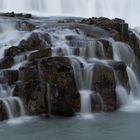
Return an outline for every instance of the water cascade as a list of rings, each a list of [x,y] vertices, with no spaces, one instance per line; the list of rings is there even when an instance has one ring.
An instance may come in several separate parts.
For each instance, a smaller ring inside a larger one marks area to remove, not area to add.
[[[97,98],[103,108],[104,108],[104,102],[101,95],[94,91],[95,86],[93,83],[95,68],[97,65],[104,66],[113,70],[115,78],[116,87],[116,91],[120,104],[124,106],[131,104],[136,101],[139,97],[139,80],[135,71],[134,66],[136,62],[134,53],[130,46],[126,44],[112,39],[106,36],[106,38],[98,37],[102,40],[109,42],[112,48],[113,58],[108,58],[105,51],[104,44],[100,41],[85,34],[84,30],[88,30],[86,29],[80,30],[85,27],[81,24],[79,29],[75,29],[76,24],[71,23],[67,24],[61,23],[60,26],[55,26],[49,27],[49,23],[45,24],[46,20],[39,21],[34,19],[30,20],[30,22],[34,22],[36,26],[43,21],[43,25],[38,26],[37,30],[29,32],[29,31],[18,30],[17,27],[16,20],[12,20],[12,22],[8,19],[0,19],[0,58],[3,58],[4,54],[4,50],[9,48],[9,47],[18,45],[22,39],[26,40],[33,32],[39,32],[44,33],[43,29],[49,34],[52,44],[52,57],[59,56],[68,57],[70,60],[73,68],[76,85],[81,97],[81,114],[91,114],[93,109],[93,103]],[[85,17],[94,16],[104,16],[112,18],[117,17],[124,18],[130,25],[134,26],[135,24],[139,25],[139,19],[137,14],[139,10],[139,1],[132,2],[131,0],[125,0],[121,3],[113,0],[109,0],[106,4],[106,0],[87,0],[86,6],[84,0],[72,0],[68,2],[65,0],[37,0],[39,1],[31,0],[15,0],[15,4],[10,0],[0,0],[0,11],[3,12],[12,11],[17,12],[32,13],[36,15],[44,16],[51,15],[59,16],[70,15]],[[9,119],[16,117],[16,112],[15,107],[18,103],[19,111],[19,116],[25,115],[24,107],[20,99],[16,97],[13,97],[10,87],[4,88],[0,82],[1,91],[1,95],[0,99],[4,105],[6,111],[8,115]],[[126,67],[129,81],[128,85],[130,86],[130,94],[128,88],[122,84],[118,74],[111,64],[111,62],[123,62]],[[10,69],[14,70],[18,70],[21,66],[27,62],[30,53],[29,51],[14,56],[14,63]],[[51,114],[50,91],[50,84],[47,85],[48,91],[48,102],[49,114]],[[134,32],[139,38],[139,28],[135,28]]]
[[[10,87],[6,87],[6,85],[0,85],[1,94],[0,95],[0,100],[2,103],[5,109],[7,115],[10,120],[15,118],[19,116],[25,116],[25,111],[22,101],[21,102],[20,98],[16,97],[15,98],[12,94],[14,88],[11,89]]]
[[[0,92],[1,90],[0,97],[0,101],[1,101],[7,116],[9,120],[12,120],[20,116],[25,116],[25,111],[24,106],[20,98],[13,96],[13,92],[14,88],[12,85],[11,87],[5,83],[4,84],[4,80],[1,80],[0,85]],[[23,31],[18,31],[16,28],[16,21],[14,21],[12,22],[7,19],[6,20],[6,24],[3,18],[2,20],[1,18],[0,23],[0,58],[3,58],[4,54],[4,50],[7,49],[13,45],[15,45],[15,46],[24,38],[28,37],[30,33]],[[23,55],[14,58],[14,64],[12,68],[11,66],[11,69],[15,70],[17,69],[18,71],[19,65],[20,67],[23,63],[25,59],[25,56]],[[1,76],[0,74],[1,79],[5,79],[3,70],[1,70]]]

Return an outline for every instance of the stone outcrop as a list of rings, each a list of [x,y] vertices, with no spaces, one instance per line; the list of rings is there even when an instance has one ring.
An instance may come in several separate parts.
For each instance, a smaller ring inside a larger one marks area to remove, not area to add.
[[[90,25],[97,25],[95,26],[100,27],[106,30],[110,33],[110,35],[113,39],[117,41],[121,41],[127,43],[129,45],[130,45],[134,52],[136,56],[140,59],[140,53],[139,40],[133,32],[129,30],[129,27],[127,23],[125,23],[125,21],[121,19],[116,18],[111,20],[107,18],[103,17],[98,18],[92,17],[94,18],[84,19],[79,23]]]
[[[110,68],[102,65],[98,65],[98,63],[94,68],[93,75],[93,79],[92,86],[93,90],[97,93],[102,97],[102,101],[99,102],[103,102],[104,106],[103,105],[103,110],[107,111],[111,111],[116,110],[117,106],[116,93],[115,88],[116,84],[113,70]],[[95,105],[95,110],[96,108],[96,103]]]
[[[68,116],[74,115],[74,113],[78,111],[80,107],[79,93],[78,93],[75,82],[73,72],[73,70],[71,66],[70,61],[68,58],[60,57],[48,57],[50,58],[45,58],[41,59],[39,66],[40,65],[38,68],[35,64],[34,66],[31,64],[27,64],[23,67],[21,67],[19,72],[20,74],[20,80],[23,82],[17,82],[16,87],[14,93],[15,96],[18,96],[22,98],[25,104],[26,108],[31,115],[40,114],[47,114],[49,113],[48,102],[52,103],[51,104],[51,114],[57,115]],[[47,83],[49,85],[50,85],[51,94],[48,100],[48,89]]]
[[[114,111],[118,108],[117,97],[115,89],[116,85],[116,73],[122,86],[129,90],[128,77],[126,70],[126,64],[123,62],[117,62],[113,60],[113,46],[108,38],[112,38],[117,41],[122,41],[130,45],[139,59],[140,57],[140,51],[139,42],[136,36],[128,29],[128,25],[125,21],[120,19],[96,18],[92,18],[80,20],[73,19],[61,21],[47,21],[45,18],[35,19],[29,14],[17,14],[13,13],[1,13],[0,16],[12,18],[16,19],[16,31],[26,31],[31,33],[27,39],[21,40],[19,44],[14,46],[8,47],[4,52],[4,57],[0,61],[0,68],[2,71],[2,77],[0,74],[0,84],[4,84],[7,86],[13,86],[14,87],[13,95],[21,98],[28,114],[31,115],[40,115],[49,117],[49,115],[72,116],[80,111],[80,95],[78,91],[78,87],[76,85],[76,78],[75,80],[73,65],[70,58],[80,56],[82,47],[84,53],[81,60],[79,58],[82,74],[85,68],[83,64],[86,60],[89,64],[94,64],[92,86],[93,94],[91,95],[92,99],[92,112],[101,111]],[[15,64],[15,58],[21,55],[25,55],[26,62],[21,65],[18,70],[9,69]],[[2,103],[0,100],[0,120],[7,119],[7,116]],[[69,57],[65,56],[63,42],[65,42],[65,47],[69,47],[66,51],[70,49],[75,56],[71,56]],[[95,54],[96,58],[92,56],[92,47],[95,47]],[[60,33],[63,29],[66,30],[66,36]],[[71,30],[70,35],[67,34],[67,30]],[[59,41],[58,47],[54,45],[58,43],[55,41]],[[58,33],[63,37],[59,39]],[[106,63],[101,60],[107,60]],[[32,20],[28,19],[32,18]]]

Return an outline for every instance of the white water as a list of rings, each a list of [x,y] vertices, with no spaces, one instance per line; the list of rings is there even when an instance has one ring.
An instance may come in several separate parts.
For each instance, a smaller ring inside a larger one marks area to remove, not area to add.
[[[140,103],[139,105],[140,99],[140,84],[138,78],[138,77],[135,72],[133,66],[135,62],[136,64],[135,56],[133,51],[130,46],[124,43],[118,42],[116,42],[112,40],[110,40],[112,44],[113,48],[113,53],[115,62],[116,61],[121,61],[125,63],[127,67],[126,69],[129,81],[128,80],[130,88],[130,93],[120,84],[121,82],[118,78],[115,71],[115,75],[117,84],[116,88],[116,92],[118,96],[118,98],[122,105],[122,108],[120,110],[129,112],[138,111],[139,111]],[[135,70],[137,71],[136,68]]]
[[[16,28],[16,22],[11,22],[11,21],[7,19],[2,19],[1,17],[0,22],[0,58],[3,58],[4,54],[4,50],[9,48],[9,47],[18,45],[20,41],[27,38],[30,34],[29,32],[22,31],[18,31]],[[12,120],[20,116],[25,116],[25,111],[24,106],[21,100],[17,97],[13,97],[13,92],[14,88],[12,88],[5,84],[4,85],[0,84],[0,101],[2,102],[3,106],[4,107],[7,114],[9,120]],[[14,67],[13,65],[12,69],[18,69],[21,64],[23,64],[23,56],[16,58],[15,56],[14,61]],[[1,70],[1,76],[5,77],[4,76]]]
[[[91,17],[95,16],[98,17],[103,16],[111,18],[117,17],[125,19],[127,22],[133,26],[137,26],[140,25],[140,20],[139,16],[140,8],[139,10],[140,1],[138,0],[121,0],[123,1],[117,0],[86,0],[86,3],[85,0],[69,0],[71,1],[65,0],[14,0],[14,3],[13,0],[0,0],[0,11],[3,12],[11,12],[9,11],[22,12],[27,13],[27,12],[36,14],[40,16],[42,15],[43,16],[53,15],[58,16],[67,15],[76,16],[87,17]]]

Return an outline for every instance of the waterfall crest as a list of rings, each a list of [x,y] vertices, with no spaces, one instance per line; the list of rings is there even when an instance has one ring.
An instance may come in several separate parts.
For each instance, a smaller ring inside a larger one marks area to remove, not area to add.
[[[98,17],[103,16],[111,18],[117,17],[125,19],[127,22],[133,26],[139,25],[140,21],[139,16],[140,9],[139,11],[139,4],[140,4],[139,0],[133,0],[135,1],[130,0],[116,1],[112,0],[108,0],[108,2],[105,1],[107,0],[87,0],[85,4],[85,1],[83,0],[73,0],[69,1],[65,0],[20,0],[14,0],[14,2],[13,4],[13,0],[0,0],[1,5],[0,6],[0,11],[3,12],[11,12],[9,11],[28,13],[32,13],[36,14],[40,16],[49,16],[47,15],[53,16],[51,15],[57,16],[61,16],[68,15],[72,16],[89,17],[95,16]]]

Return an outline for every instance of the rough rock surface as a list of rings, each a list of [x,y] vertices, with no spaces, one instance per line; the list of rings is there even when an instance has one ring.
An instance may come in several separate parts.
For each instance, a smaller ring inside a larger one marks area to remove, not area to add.
[[[112,69],[108,67],[102,65],[98,65],[98,63],[94,68],[93,75],[93,79],[92,86],[93,90],[101,96],[103,101],[102,101],[104,104],[103,109],[107,111],[112,111],[116,109],[117,108],[117,104],[115,86],[116,85],[115,80],[114,73]],[[95,106],[96,108],[96,105]]]

